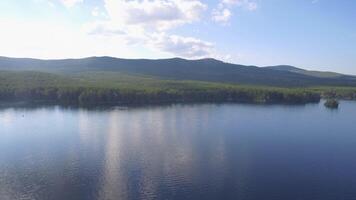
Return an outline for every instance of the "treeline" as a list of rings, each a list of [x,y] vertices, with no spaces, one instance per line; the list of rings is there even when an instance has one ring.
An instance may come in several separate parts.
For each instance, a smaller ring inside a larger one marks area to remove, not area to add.
[[[45,102],[61,104],[86,105],[99,105],[108,104],[115,105],[138,104],[156,104],[165,103],[188,102],[232,102],[255,103],[265,103],[272,104],[276,103],[295,104],[301,104],[315,102],[319,102],[321,97],[318,93],[305,90],[289,89],[264,89],[242,88],[200,89],[141,89],[124,89],[106,88],[84,87],[47,87],[25,88],[18,88],[0,87],[0,101],[11,102],[17,101],[36,102]]]
[[[335,89],[336,88],[332,89],[326,89],[320,93],[323,98],[330,99],[334,99],[351,100],[356,100],[356,89],[350,88],[351,89],[345,88],[339,88]]]
[[[66,76],[59,74],[36,72],[14,72],[0,71],[0,102],[33,102],[75,105],[103,105],[107,104],[114,105],[143,104],[158,104],[184,102],[236,102],[247,103],[286,104],[302,104],[315,102],[319,102],[321,97],[319,90],[289,88],[289,89],[267,87],[251,86],[241,86],[233,84],[192,81],[161,80],[151,77],[143,77],[118,73],[98,72],[93,73],[67,74]]]

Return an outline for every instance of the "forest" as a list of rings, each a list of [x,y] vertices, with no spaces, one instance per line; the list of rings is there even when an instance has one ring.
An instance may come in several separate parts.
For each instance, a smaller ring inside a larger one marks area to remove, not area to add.
[[[39,72],[28,72],[0,71],[0,102],[34,102],[73,105],[118,105],[141,104],[155,104],[197,102],[232,102],[273,104],[277,103],[290,104],[302,104],[319,102],[323,95],[336,95],[340,94],[321,92],[327,90],[324,88],[316,88],[312,89],[304,88],[286,88],[242,85],[196,81],[166,80],[162,80],[151,77],[134,76],[120,73],[104,72],[92,72],[67,75]]]

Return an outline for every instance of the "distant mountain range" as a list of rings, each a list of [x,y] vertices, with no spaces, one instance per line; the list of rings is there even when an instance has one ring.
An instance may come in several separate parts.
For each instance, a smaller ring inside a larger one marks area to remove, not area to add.
[[[178,80],[192,80],[255,85],[277,86],[284,87],[324,86],[356,86],[356,77],[351,75],[346,75],[333,72],[310,71],[286,65],[272,66],[265,67],[249,66],[227,63],[218,60],[212,59],[188,60],[179,58],[150,60],[148,59],[123,59],[111,57],[92,57],[80,59],[46,60],[23,58],[16,58],[0,57],[0,70],[13,71],[34,71],[67,74],[86,72],[98,72],[102,71],[109,72],[119,72],[125,74],[154,77],[159,79]]]

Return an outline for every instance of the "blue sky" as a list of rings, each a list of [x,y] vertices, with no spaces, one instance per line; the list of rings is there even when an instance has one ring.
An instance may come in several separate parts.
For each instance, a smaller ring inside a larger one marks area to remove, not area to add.
[[[16,57],[53,58],[76,58],[92,56],[111,56],[127,58],[155,58],[182,57],[192,59],[207,57],[212,57],[234,63],[263,66],[283,64],[288,64],[308,69],[325,70],[356,74],[356,1],[350,0],[193,0],[15,0],[0,0],[0,55]]]

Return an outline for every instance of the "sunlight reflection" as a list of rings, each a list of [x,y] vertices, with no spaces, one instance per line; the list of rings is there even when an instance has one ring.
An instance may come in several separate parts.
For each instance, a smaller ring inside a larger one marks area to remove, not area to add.
[[[8,126],[15,121],[16,117],[12,109],[7,109],[9,110],[1,111],[0,114],[0,126]]]
[[[99,191],[98,198],[99,200],[114,199],[128,199],[127,177],[125,175],[122,165],[123,160],[120,159],[121,151],[121,138],[124,125],[120,118],[120,114],[116,111],[112,111],[109,118],[108,125],[107,140],[106,145],[103,176],[101,185]]]

